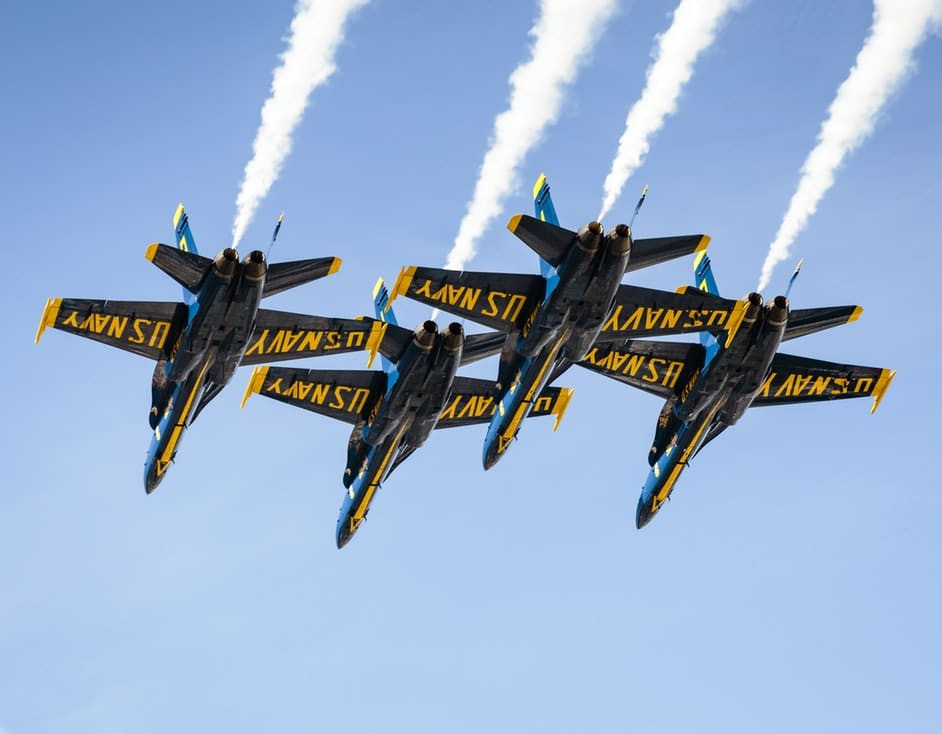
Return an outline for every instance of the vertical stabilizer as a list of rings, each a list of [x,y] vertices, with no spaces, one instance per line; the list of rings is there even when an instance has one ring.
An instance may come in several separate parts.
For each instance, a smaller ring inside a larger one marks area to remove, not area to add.
[[[535,215],[539,219],[552,225],[559,226],[559,220],[550,193],[550,188],[545,174],[541,174],[534,185],[533,192]],[[540,273],[546,279],[556,272],[552,265],[540,256]]]
[[[188,217],[185,211],[183,203],[180,203],[175,211],[173,218],[173,223],[178,250],[194,254],[199,254],[196,244],[189,226]],[[183,299],[186,304],[190,305],[196,301],[196,295],[184,288],[183,291]]]
[[[380,321],[397,326],[398,324],[394,311],[389,300],[389,294],[384,281],[380,276],[375,285],[373,291],[373,298],[376,317]],[[381,355],[381,361],[383,369],[386,373],[391,373],[396,366],[384,356]]]

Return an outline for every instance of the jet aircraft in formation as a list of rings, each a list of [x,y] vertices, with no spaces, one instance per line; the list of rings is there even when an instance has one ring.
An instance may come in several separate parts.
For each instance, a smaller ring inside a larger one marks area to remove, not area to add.
[[[336,272],[341,264],[340,258],[332,257],[268,264],[264,253],[255,249],[241,263],[236,249],[226,248],[212,259],[199,255],[182,203],[173,216],[177,247],[155,243],[146,248],[146,258],[183,286],[184,302],[123,301],[96,299],[55,298],[47,301],[35,339],[37,344],[46,326],[73,333],[155,360],[149,421],[153,435],[145,461],[144,480],[146,492],[151,493],[162,480],[176,454],[184,432],[206,406],[231,379],[238,366],[367,349],[381,337],[380,326],[353,319],[326,318],[260,308],[260,299]]]
[[[643,527],[666,501],[683,469],[703,446],[736,421],[749,406],[873,396],[875,409],[896,373],[885,369],[840,364],[777,353],[779,342],[855,320],[862,310],[856,306],[790,310],[785,295],[765,305],[757,293],[737,301],[720,298],[705,249],[710,238],[700,234],[634,240],[630,227],[622,223],[607,233],[594,221],[574,232],[560,226],[545,176],[540,176],[533,190],[535,217],[515,215],[507,227],[539,256],[539,275],[459,271],[413,266],[402,269],[390,296],[381,279],[374,289],[375,318],[331,318],[260,309],[261,298],[335,272],[341,261],[333,257],[272,264],[256,249],[242,261],[231,247],[211,259],[198,255],[182,204],[174,215],[177,248],[153,243],[145,256],[184,287],[183,303],[55,298],[47,302],[35,341],[50,326],[155,359],[149,420],[154,433],[145,462],[145,489],[151,493],[166,473],[187,427],[229,381],[238,366],[364,350],[382,358],[383,370],[314,370],[256,365],[242,401],[256,393],[352,424],[341,483],[346,491],[336,530],[337,547],[345,546],[362,523],[379,488],[392,471],[426,441],[433,429],[487,423],[482,459],[487,470],[505,454],[527,417],[554,415],[557,429],[573,391],[550,385],[573,363],[665,398],[647,460],[652,468],[637,504],[636,525]],[[668,292],[621,283],[626,273],[695,252],[696,286]],[[494,331],[466,335],[458,322],[442,331],[429,319],[412,331],[399,326],[390,302],[401,295],[478,323]],[[494,381],[457,375],[459,366],[500,353]],[[699,343],[646,339],[698,332]]]

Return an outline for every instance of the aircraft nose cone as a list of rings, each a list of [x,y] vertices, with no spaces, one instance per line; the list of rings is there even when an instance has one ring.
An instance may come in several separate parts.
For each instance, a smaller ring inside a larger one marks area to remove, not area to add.
[[[651,503],[650,498],[646,499],[643,493],[639,498],[636,511],[636,528],[639,529],[643,528],[652,519],[653,515],[651,511]]]
[[[498,461],[501,458],[502,454],[498,452],[496,442],[485,444],[483,455],[483,466],[485,470],[492,468]]]

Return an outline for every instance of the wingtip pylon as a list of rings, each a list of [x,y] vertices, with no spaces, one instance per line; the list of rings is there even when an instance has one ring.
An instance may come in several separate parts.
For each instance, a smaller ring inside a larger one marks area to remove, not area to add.
[[[54,327],[61,304],[62,298],[57,298],[53,299],[47,299],[35,337],[34,342],[36,344],[40,343],[41,335],[47,327]]]
[[[366,347],[368,354],[367,368],[371,367],[380,347],[388,327],[388,322],[374,321],[367,339]]]
[[[259,393],[270,368],[266,365],[257,367],[252,372],[240,405],[240,409],[244,407],[252,393]]]
[[[568,408],[571,399],[574,393],[574,389],[570,388],[563,388],[553,408],[552,412],[555,417],[553,432],[557,431],[560,424]]]
[[[896,374],[896,370],[884,369],[881,374],[878,380],[872,395],[874,400],[870,413],[875,413],[892,381]]]

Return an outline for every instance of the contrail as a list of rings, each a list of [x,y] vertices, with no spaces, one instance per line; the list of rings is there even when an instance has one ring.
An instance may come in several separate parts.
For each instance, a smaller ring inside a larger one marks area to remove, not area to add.
[[[775,265],[788,257],[790,246],[815,212],[820,201],[833,184],[835,175],[846,155],[858,147],[872,132],[878,115],[886,101],[899,87],[913,67],[912,55],[933,24],[942,23],[942,0],[875,0],[872,27],[849,74],[839,88],[818,134],[817,143],[806,159],[801,169],[801,177],[763,265],[757,289],[761,291],[769,284]]]
[[[476,253],[476,244],[489,224],[500,212],[503,200],[516,186],[517,168],[531,148],[539,142],[546,128],[558,117],[566,86],[574,80],[588,56],[592,43],[597,39],[616,6],[616,0],[540,0],[540,14],[530,32],[534,39],[529,59],[517,67],[510,76],[511,93],[509,107],[495,118],[492,141],[483,161],[472,197],[446,262],[446,268],[462,270]]]
[[[336,69],[334,58],[339,44],[343,41],[345,24],[352,13],[370,0],[299,0],[291,23],[287,49],[281,55],[281,64],[273,73],[270,95],[261,109],[261,123],[253,143],[253,157],[245,167],[244,176],[236,202],[236,213],[233,225],[233,248],[239,243],[258,206],[275,181],[292,146],[292,134],[302,117],[312,91],[327,80]]]
[[[674,11],[672,25],[658,38],[653,62],[648,68],[645,88],[628,113],[625,130],[619,141],[616,154],[603,186],[603,201],[598,220],[602,220],[615,203],[628,179],[641,164],[650,147],[649,139],[663,126],[665,118],[676,111],[679,97],[693,73],[694,66],[700,54],[713,43],[720,26],[728,13],[741,5],[743,0],[682,0]]]

